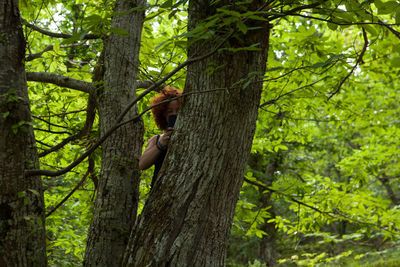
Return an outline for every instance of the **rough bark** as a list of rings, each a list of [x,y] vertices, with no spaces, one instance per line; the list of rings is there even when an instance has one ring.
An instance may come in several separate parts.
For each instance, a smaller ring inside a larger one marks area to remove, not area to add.
[[[138,166],[138,160],[141,151],[143,134],[143,123],[127,124],[116,130],[102,145],[102,163],[98,191],[95,204],[93,221],[90,226],[84,262],[84,266],[115,266],[123,252],[128,241],[131,228],[135,221],[138,202],[138,189],[140,173]],[[115,8],[116,15],[112,21],[112,27],[124,29],[128,32],[130,36],[122,36],[113,34],[105,41],[103,78],[104,82],[104,87],[98,90],[98,105],[101,135],[105,134],[108,129],[114,125],[118,116],[131,100],[135,97],[136,79],[141,32],[144,16],[144,11],[136,11],[123,15],[118,13],[146,4],[144,0],[117,0]],[[127,113],[127,118],[132,117],[138,113],[136,107]]]
[[[33,130],[30,124],[31,116],[25,74],[24,60],[25,54],[25,41],[21,26],[17,0],[0,0],[0,266],[46,266],[44,215],[44,204],[41,180],[40,176],[25,177],[24,170],[39,167]]]
[[[245,88],[242,83],[238,86],[232,86],[242,79],[247,80],[250,73],[263,75],[265,70],[269,29],[266,22],[246,21],[249,25],[261,27],[243,34],[238,31],[228,39],[226,46],[235,47],[245,47],[259,42],[260,51],[243,51],[235,53],[224,51],[188,66],[185,92],[194,93],[184,100],[165,161],[140,217],[132,233],[122,265],[127,266],[224,266],[227,242],[229,237],[235,207],[243,180],[243,176],[255,129],[262,84],[254,82]],[[189,26],[191,30],[205,18],[216,13],[216,5],[212,6],[211,1],[199,0],[189,2]],[[194,42],[189,48],[188,54],[189,58],[204,54],[212,49],[224,36],[224,29],[219,29],[220,35],[211,40]],[[246,10],[254,10],[262,6],[263,1],[254,1],[246,6]],[[227,88],[209,93],[200,93],[214,88]],[[219,1],[218,5],[233,3],[236,1]],[[211,74],[206,70],[212,66],[217,67]]]

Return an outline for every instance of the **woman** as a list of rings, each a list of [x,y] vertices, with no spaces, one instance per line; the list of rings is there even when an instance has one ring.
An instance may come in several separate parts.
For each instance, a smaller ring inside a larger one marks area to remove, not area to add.
[[[146,148],[141,156],[139,160],[139,170],[146,170],[154,164],[155,166],[151,186],[152,187],[156,179],[165,157],[167,150],[170,137],[173,131],[173,124],[181,104],[181,98],[179,98],[170,102],[156,106],[151,110],[156,124],[160,130],[163,130],[163,134],[153,136],[149,141]],[[167,86],[162,89],[160,93],[153,98],[151,102],[151,106],[158,104],[163,101],[182,95],[182,91],[173,87]]]

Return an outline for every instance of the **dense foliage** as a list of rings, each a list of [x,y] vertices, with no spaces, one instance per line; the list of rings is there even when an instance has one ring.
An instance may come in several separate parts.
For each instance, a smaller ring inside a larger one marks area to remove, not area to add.
[[[228,265],[233,266],[263,266],[263,262],[275,260],[285,266],[290,264],[304,266],[310,265],[358,262],[362,265],[375,262],[388,266],[400,260],[400,255],[395,253],[400,235],[400,195],[399,190],[400,156],[400,110],[398,93],[400,69],[400,33],[396,30],[400,21],[400,4],[395,1],[375,1],[337,0],[323,2],[315,8],[298,12],[292,11],[319,1],[268,1],[267,7],[272,24],[267,71],[262,81],[250,74],[246,82],[263,82],[264,89],[252,151],[236,212],[228,255]],[[108,0],[43,0],[21,0],[21,13],[26,22],[52,31],[70,34],[69,38],[54,38],[41,33],[26,25],[24,29],[27,40],[27,71],[54,73],[90,82],[103,45],[101,39],[84,39],[87,33],[105,36],[111,32],[124,35],[124,31],[110,27],[113,2]],[[91,218],[100,162],[100,152],[96,151],[84,162],[66,174],[56,177],[44,177],[46,209],[49,214],[46,220],[48,247],[48,257],[50,265],[77,266],[82,262],[88,226]],[[157,81],[185,60],[188,37],[206,38],[222,23],[243,32],[250,30],[243,22],[247,18],[266,19],[255,12],[234,12],[223,9],[203,25],[188,33],[186,29],[187,1],[152,1],[145,7],[147,16],[143,30],[139,79]],[[48,154],[46,151],[70,136],[79,134],[85,123],[88,97],[86,93],[46,83],[29,82],[29,90],[35,130],[42,168],[58,170],[73,161],[97,140],[98,134],[97,119],[89,133],[84,137],[73,140],[60,149]],[[152,170],[144,171],[140,190],[142,207],[148,193]],[[143,115],[146,140],[158,132],[150,114]],[[183,68],[166,82],[184,89],[185,72]],[[138,104],[141,111],[148,107],[151,94]],[[79,183],[81,185],[61,206],[53,210]],[[273,256],[264,257],[266,247]],[[256,45],[241,49],[258,49]],[[210,71],[219,66],[210,66]]]

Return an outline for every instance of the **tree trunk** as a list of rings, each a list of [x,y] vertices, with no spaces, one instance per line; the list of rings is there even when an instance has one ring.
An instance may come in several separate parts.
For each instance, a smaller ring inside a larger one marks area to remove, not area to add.
[[[28,169],[38,169],[39,167],[34,135],[32,126],[30,125],[31,117],[24,66],[25,48],[25,42],[21,25],[17,0],[0,0],[0,266],[46,266],[46,252],[44,220],[44,205],[42,185],[40,176],[25,178],[24,171]]]
[[[260,229],[267,233],[267,235],[263,236],[260,242],[259,251],[259,258],[261,263],[265,263],[267,267],[273,267],[277,265],[277,258],[276,242],[278,233],[277,232],[275,223],[270,223],[266,222],[261,225]],[[275,174],[279,169],[281,164],[281,156],[279,152],[278,153],[270,156],[268,165],[265,170],[265,178],[262,180],[267,187],[272,187],[273,183],[276,179]],[[273,201],[271,200],[272,192],[268,192],[264,193],[265,189],[259,188],[259,193],[261,197],[260,201],[263,205],[263,207],[272,207],[267,211],[271,214],[271,218],[275,218],[276,214]]]
[[[131,228],[135,223],[138,201],[138,190],[140,174],[138,166],[138,162],[143,141],[143,122],[133,124],[128,124],[115,131],[102,145],[102,165],[98,191],[94,209],[94,216],[89,231],[86,252],[84,262],[84,266],[115,266],[123,252],[128,241]],[[136,76],[138,68],[138,61],[142,27],[144,16],[144,11],[134,11],[124,15],[117,14],[145,4],[145,0],[117,0],[115,8],[116,15],[112,21],[112,27],[125,30],[130,36],[124,36],[112,34],[105,42],[104,53],[104,87],[98,91],[98,105],[100,125],[100,131],[102,135],[115,124],[117,117],[127,105],[136,95]],[[137,106],[127,114],[126,118],[137,116]]]
[[[251,83],[248,87],[242,86],[251,74],[259,76],[264,75],[267,56],[267,49],[269,32],[268,23],[249,20],[246,24],[261,27],[250,31],[245,35],[238,31],[228,39],[225,46],[239,48],[259,43],[259,51],[242,51],[235,53],[224,50],[208,58],[188,66],[185,89],[185,93],[193,93],[184,100],[165,161],[141,215],[132,233],[122,266],[224,266],[227,243],[229,238],[235,207],[243,180],[243,175],[250,150],[255,129],[262,83]],[[211,4],[209,0],[198,0],[189,2],[189,29],[192,29],[204,19],[215,14],[217,6]],[[223,38],[222,34],[225,29],[219,29],[219,33],[210,40],[194,42],[189,48],[188,57],[193,58],[213,50],[215,44]],[[257,0],[246,6],[244,11],[253,10],[261,7],[264,1]],[[235,1],[219,1],[217,5],[234,4]],[[206,93],[204,91],[217,88],[224,89]],[[211,67],[216,67],[212,73],[206,71]]]
[[[389,179],[386,174],[383,174],[381,178],[378,178],[378,179],[382,184],[385,188],[389,198],[395,206],[400,204],[400,200],[396,195],[396,194],[393,190],[389,182]]]

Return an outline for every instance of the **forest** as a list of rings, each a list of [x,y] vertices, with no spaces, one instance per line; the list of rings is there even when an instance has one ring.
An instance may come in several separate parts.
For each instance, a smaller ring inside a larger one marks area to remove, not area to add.
[[[233,267],[302,266],[400,266],[400,2],[392,0],[43,0],[0,0],[0,266],[229,266]],[[151,114],[151,101],[167,85],[183,90],[182,103],[164,162],[154,185],[150,187],[154,167],[144,171],[139,170],[139,159],[151,137],[161,133]]]

